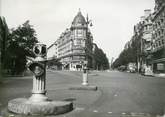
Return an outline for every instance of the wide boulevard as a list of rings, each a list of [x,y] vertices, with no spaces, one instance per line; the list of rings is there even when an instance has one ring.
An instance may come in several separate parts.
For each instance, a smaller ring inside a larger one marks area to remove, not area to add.
[[[65,114],[59,115],[56,117],[118,117],[122,116],[131,117],[150,117],[154,116],[158,117],[164,114],[165,100],[165,78],[152,77],[146,76],[142,76],[136,73],[130,73],[115,71],[98,71],[100,72],[94,71],[89,73],[89,85],[98,87],[98,91],[86,90],[71,90],[68,88],[75,86],[80,86],[82,82],[82,72],[59,71],[51,70],[47,70],[46,87],[47,91],[47,95],[50,99],[55,100],[61,100],[72,101],[74,105],[74,109],[70,112]],[[32,76],[26,76],[24,77],[9,77],[1,79],[0,84],[0,116],[4,115],[16,117],[20,117],[22,116],[7,112],[7,104],[9,100],[16,98],[26,97],[27,98],[31,96],[32,84]]]

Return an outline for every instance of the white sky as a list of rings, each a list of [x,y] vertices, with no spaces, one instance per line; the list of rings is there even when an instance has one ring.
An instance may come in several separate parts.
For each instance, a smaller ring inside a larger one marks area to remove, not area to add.
[[[94,38],[94,42],[106,53],[108,58],[110,59],[113,57],[117,58],[120,53],[123,49],[126,42],[131,39],[131,37],[133,34],[133,26],[139,22],[142,15],[144,15],[144,9],[152,9],[153,12],[154,4],[154,0],[0,0],[0,12],[2,16],[5,16],[9,28],[17,27],[19,25],[23,23],[27,20],[30,20],[30,24],[34,26],[35,30],[36,30],[38,39],[43,43],[47,44],[48,46],[54,42],[66,28],[69,28],[73,19],[77,13],[80,7],[82,14],[86,17],[87,12],[91,21],[92,19],[93,26],[90,28]]]

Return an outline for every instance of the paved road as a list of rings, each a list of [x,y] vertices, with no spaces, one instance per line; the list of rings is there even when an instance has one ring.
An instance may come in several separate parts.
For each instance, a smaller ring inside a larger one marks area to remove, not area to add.
[[[89,81],[90,85],[98,86],[98,91],[89,91],[71,90],[67,89],[72,86],[76,86],[82,83],[82,77],[80,72],[56,71],[47,71],[47,83],[48,97],[54,100],[62,100],[73,101],[74,105],[74,110],[69,113],[57,116],[58,117],[107,117],[132,116],[140,117],[152,115],[153,116],[163,115],[164,111],[165,99],[165,79],[161,78],[141,76],[137,74],[134,74],[114,71],[110,72],[92,72],[89,75]],[[31,95],[30,92],[32,85],[32,77],[25,77],[23,78],[10,78],[3,80],[0,85],[0,109],[2,110],[2,114],[6,114],[6,108],[8,100],[19,97],[27,97],[27,98]]]

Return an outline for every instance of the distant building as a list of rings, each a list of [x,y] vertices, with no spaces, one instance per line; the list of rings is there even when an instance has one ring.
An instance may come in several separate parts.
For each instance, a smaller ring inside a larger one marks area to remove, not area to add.
[[[58,47],[56,42],[52,44],[48,47],[48,49],[47,58],[49,59],[53,58],[51,57],[57,58],[58,54]]]
[[[155,6],[152,20],[153,24],[152,41],[153,45],[152,43],[152,63],[153,71],[156,73],[165,73],[165,1],[163,0],[155,0]]]
[[[70,28],[67,28],[60,36],[55,42],[55,49],[56,47],[55,54],[53,55],[57,56],[57,60],[58,58],[62,64],[62,69],[71,70],[81,70],[83,66],[82,66],[84,61],[87,60],[88,62],[88,67],[92,67],[93,55],[92,51],[93,45],[93,37],[88,27],[89,22],[88,17],[85,19],[80,10],[76,16],[75,16]]]

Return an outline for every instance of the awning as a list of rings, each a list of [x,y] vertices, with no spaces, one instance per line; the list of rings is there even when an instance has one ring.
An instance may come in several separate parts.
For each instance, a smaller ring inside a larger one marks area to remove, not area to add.
[[[160,58],[162,59],[157,59],[152,61],[151,63],[154,63],[165,62],[165,58]]]

